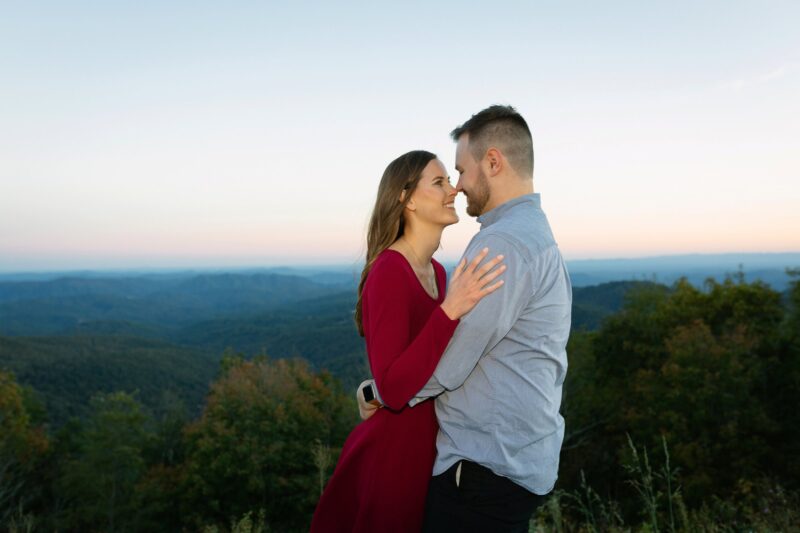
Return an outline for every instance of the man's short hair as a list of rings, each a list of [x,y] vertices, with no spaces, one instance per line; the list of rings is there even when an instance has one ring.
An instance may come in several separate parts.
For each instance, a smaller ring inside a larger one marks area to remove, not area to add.
[[[532,177],[533,173],[534,159],[533,146],[531,132],[524,118],[511,106],[493,105],[477,113],[462,125],[454,129],[451,133],[453,140],[457,142],[462,135],[469,134],[470,151],[477,160],[481,160],[489,148],[496,147],[502,152],[512,167],[523,177]]]

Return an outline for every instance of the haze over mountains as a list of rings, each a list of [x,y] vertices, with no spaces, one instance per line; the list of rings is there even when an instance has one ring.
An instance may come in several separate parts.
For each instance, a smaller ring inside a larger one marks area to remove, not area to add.
[[[735,275],[741,270],[747,280],[761,279],[779,290],[785,289],[788,283],[786,268],[800,268],[800,252],[780,253],[743,253],[670,255],[636,258],[592,259],[567,260],[573,286],[586,286],[610,281],[647,280],[670,284],[683,276],[694,284],[701,285],[709,276],[720,280],[729,275]],[[160,268],[144,269],[57,271],[0,272],[0,281],[46,281],[63,277],[98,278],[138,277],[151,280],[179,279],[203,273],[212,274],[229,273],[246,274],[270,273],[302,277],[324,285],[342,286],[355,285],[360,274],[361,263],[347,265],[337,264],[314,266],[289,266],[254,268],[237,267],[198,269],[172,269]],[[449,270],[455,264],[444,262]]]
[[[716,254],[692,254],[620,259],[595,259],[567,261],[574,286],[581,286],[617,280],[646,279],[669,285],[683,276],[696,285],[701,285],[707,278],[712,277],[720,280],[730,275],[736,275],[741,271],[747,281],[762,280],[777,290],[785,290],[789,281],[786,268],[800,268],[800,253],[738,253]]]

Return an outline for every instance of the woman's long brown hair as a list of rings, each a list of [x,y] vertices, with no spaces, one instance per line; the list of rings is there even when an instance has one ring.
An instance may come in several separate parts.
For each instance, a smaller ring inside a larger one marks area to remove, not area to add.
[[[358,299],[356,305],[354,318],[360,335],[364,337],[364,329],[362,319],[362,293],[368,275],[377,256],[403,235],[405,221],[403,217],[404,210],[421,177],[422,172],[429,162],[436,158],[435,154],[421,150],[415,150],[402,155],[390,163],[385,170],[379,185],[375,204],[368,227],[366,260],[358,288]],[[402,191],[406,191],[405,197],[401,200]]]

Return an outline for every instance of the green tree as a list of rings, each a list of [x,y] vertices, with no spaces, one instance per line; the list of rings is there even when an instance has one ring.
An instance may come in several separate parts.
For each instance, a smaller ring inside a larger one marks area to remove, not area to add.
[[[69,529],[99,529],[110,532],[125,530],[135,526],[137,511],[131,504],[134,488],[144,471],[143,451],[148,436],[145,427],[147,420],[139,404],[133,396],[123,392],[101,394],[93,397],[90,404],[90,415],[77,437],[77,455],[66,463],[61,488],[67,501],[67,510],[63,519],[63,526]]]
[[[770,438],[777,430],[777,425],[769,416],[759,385],[764,375],[764,366],[757,352],[758,336],[749,332],[741,325],[732,331],[717,335],[700,319],[689,325],[677,327],[669,338],[664,339],[668,357],[657,371],[644,370],[637,374],[631,403],[638,407],[626,409],[625,423],[640,436],[648,435],[652,447],[652,436],[664,436],[671,444],[675,461],[684,467],[682,477],[688,499],[697,501],[709,493],[730,493],[740,479],[754,479],[761,474],[771,452]]]
[[[234,518],[264,509],[269,526],[283,530],[307,529],[319,492],[319,470],[311,449],[315,441],[338,449],[355,421],[355,408],[351,399],[342,393],[340,385],[328,373],[314,374],[302,360],[266,360],[244,361],[228,357],[222,377],[213,384],[202,418],[188,429],[189,448],[186,469],[186,492],[190,498],[188,512],[195,526],[214,524],[224,527]]]
[[[186,442],[184,431],[189,422],[189,416],[185,405],[179,396],[171,392],[164,392],[155,416],[155,431],[144,450],[144,457],[148,467],[135,488],[133,505],[137,513],[137,526],[139,530],[151,532],[160,531],[169,532],[182,530],[182,515],[176,510],[183,499]]]
[[[800,411],[798,407],[800,403],[800,268],[787,271],[793,279],[785,296],[788,310],[782,327],[782,343],[774,358],[769,360],[768,395],[772,419],[781,421],[781,432],[776,440],[773,469],[783,472],[786,480],[785,485],[794,490],[800,489]]]
[[[13,518],[17,518],[27,512],[40,491],[34,479],[37,470],[49,448],[49,442],[42,426],[33,425],[26,403],[26,393],[19,385],[12,374],[0,371],[0,524],[5,524]]]
[[[784,368],[782,379],[789,380],[788,363],[780,338],[787,311],[780,294],[760,282],[746,283],[741,276],[718,283],[710,279],[702,290],[683,280],[671,287],[645,287],[631,294],[622,311],[606,319],[598,331],[572,345],[570,373],[564,389],[568,431],[562,476],[568,487],[578,487],[580,470],[584,470],[590,483],[598,485],[600,493],[621,501],[632,501],[618,465],[628,453],[627,434],[648,449],[660,449],[662,436],[666,439],[676,463],[682,465],[686,501],[696,503],[710,494],[725,497],[735,491],[742,480],[765,476],[786,476],[776,465],[783,459],[775,456],[785,423],[777,415],[775,395],[787,398],[793,394],[782,391],[791,383],[780,384],[775,368]],[[581,427],[589,428],[590,433],[580,434]],[[573,397],[582,392],[586,397],[577,400]]]

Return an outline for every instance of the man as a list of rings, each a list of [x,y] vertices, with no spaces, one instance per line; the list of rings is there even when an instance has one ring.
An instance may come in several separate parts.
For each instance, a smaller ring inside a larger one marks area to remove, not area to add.
[[[533,151],[531,133],[524,119],[510,106],[492,106],[477,113],[450,134],[457,143],[455,166],[460,175],[456,188],[467,196],[467,214],[478,217],[481,227],[468,246],[464,257],[474,257],[483,247],[505,256],[504,288],[484,298],[460,323],[432,377],[409,405],[434,397],[440,429],[437,438],[437,456],[426,502],[424,531],[527,531],[532,514],[555,485],[565,422],[559,413],[562,386],[567,369],[566,347],[571,321],[571,287],[568,273],[540,204],[540,196],[533,193]]]

